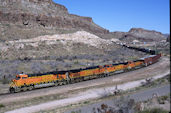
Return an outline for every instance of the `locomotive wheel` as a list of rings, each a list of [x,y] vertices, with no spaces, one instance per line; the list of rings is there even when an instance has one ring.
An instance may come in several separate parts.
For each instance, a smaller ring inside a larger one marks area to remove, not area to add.
[[[124,69],[124,72],[128,72],[129,70],[128,69]]]
[[[59,86],[63,85],[63,82],[61,82],[60,81]]]
[[[19,86],[16,90],[15,88],[15,92],[20,92],[21,90],[21,88]]]
[[[32,90],[33,88],[33,86],[29,86],[28,89],[28,90]]]
[[[83,80],[82,76],[79,80],[79,82],[83,81]]]
[[[101,73],[100,78],[103,78],[103,74],[102,75]]]
[[[23,91],[27,91],[27,87],[25,85],[22,89]]]
[[[108,73],[104,76],[107,77],[109,76],[109,73]]]
[[[61,85],[66,85],[66,81],[65,81],[61,83],[63,84]]]
[[[79,78],[77,78],[76,80],[75,78],[75,83],[79,82]]]
[[[69,84],[68,80],[67,82],[66,80],[66,85]]]
[[[58,83],[55,83],[55,86],[58,86]]]
[[[77,83],[79,81],[75,80],[74,79],[74,83]]]
[[[54,82],[54,85],[57,86],[58,86],[58,82]]]
[[[71,84],[75,83],[74,79],[73,81],[72,79],[70,83]]]
[[[15,89],[14,88],[10,88],[10,93],[15,93]]]

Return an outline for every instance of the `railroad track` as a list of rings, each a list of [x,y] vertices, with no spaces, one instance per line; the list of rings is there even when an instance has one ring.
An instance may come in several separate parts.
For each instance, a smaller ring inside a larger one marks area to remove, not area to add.
[[[88,77],[87,81],[88,80],[96,78],[101,78],[110,76],[114,74],[122,73],[123,72],[127,72],[128,70],[123,68],[124,69],[118,70],[120,71],[115,71],[107,74],[107,75],[104,73],[100,74],[102,75],[91,76],[87,76]],[[53,86],[56,85],[55,82],[50,82],[49,84],[49,82],[45,84],[39,84],[37,85],[37,84],[33,86],[31,84],[28,88],[24,85],[23,88],[21,86],[20,90],[23,89],[21,90],[27,91],[29,88],[34,89],[36,88],[36,86],[40,86],[42,87],[47,86],[45,87],[49,86]],[[130,47],[125,45],[122,46],[130,49],[134,49],[135,50],[144,52],[154,54],[155,52],[155,51],[147,49],[141,48]],[[78,78],[77,76],[77,80],[72,81],[75,83],[77,82],[84,81],[86,77],[85,75],[82,81],[82,79],[83,78]],[[14,91],[18,89],[14,89],[13,87],[10,87],[10,92],[16,92]],[[142,67],[142,65],[138,66],[134,66],[133,70],[134,68],[135,69]],[[61,85],[64,85],[65,83],[66,82],[61,82],[61,84],[59,82],[58,86]],[[6,95],[10,93],[5,93],[7,94],[0,94],[0,96],[2,95]],[[71,76],[69,75],[65,75],[68,79],[68,76]],[[28,75],[23,75],[23,77],[26,76]],[[131,71],[133,69],[130,70],[129,68],[129,71]],[[17,92],[19,92],[19,91],[15,91]],[[148,65],[147,63],[146,65]],[[54,77],[53,79],[55,79]],[[105,69],[106,71],[106,68]],[[58,78],[58,75],[57,76]],[[66,83],[67,85],[67,82]]]
[[[123,71],[123,70],[115,72],[116,73],[110,73],[110,75],[101,77],[100,78],[96,78],[88,80],[80,81],[83,82],[97,79],[106,78],[112,76],[118,76],[123,73],[128,73],[132,71],[139,70],[137,69],[146,68],[144,67],[139,67],[129,70]],[[34,89],[29,91],[23,91],[15,93],[9,93],[11,92],[6,93],[2,93],[1,92],[0,97],[2,96],[5,96],[19,94],[24,94],[26,92],[33,92],[37,90],[38,91],[43,89],[41,88],[36,88],[38,89]],[[46,88],[51,88],[56,86],[50,86],[48,87],[43,87]],[[72,84],[64,84],[66,85],[61,85],[63,86],[70,85]],[[79,83],[77,82],[75,83],[71,83],[74,84]],[[56,87],[60,87],[62,86],[58,86]]]
[[[142,68],[132,71],[127,72],[125,73],[117,74],[113,76],[105,77],[103,78],[90,80],[77,83],[66,85],[55,87],[51,87],[39,89],[34,90],[30,91],[22,92],[11,94],[7,93],[5,94],[0,94],[0,103],[4,103],[13,102],[20,100],[26,100],[30,98],[32,98],[49,95],[58,94],[64,94],[69,91],[73,91],[82,89],[87,88],[96,87],[94,86],[100,87],[104,87],[104,85],[117,84],[118,84],[118,82],[127,82],[139,79],[145,78],[146,76],[151,77],[156,75],[157,74],[161,73],[161,69],[164,72],[168,67],[166,66],[169,66],[169,59],[165,58],[162,58],[160,61],[155,64],[151,65],[147,67]],[[116,80],[120,80],[117,82]],[[150,75],[149,76],[148,74],[150,73]]]

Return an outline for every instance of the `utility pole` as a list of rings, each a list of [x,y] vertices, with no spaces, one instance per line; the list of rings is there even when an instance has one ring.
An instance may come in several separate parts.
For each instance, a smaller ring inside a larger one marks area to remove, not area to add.
[[[155,41],[155,51],[156,53],[154,54],[158,54],[156,43]]]

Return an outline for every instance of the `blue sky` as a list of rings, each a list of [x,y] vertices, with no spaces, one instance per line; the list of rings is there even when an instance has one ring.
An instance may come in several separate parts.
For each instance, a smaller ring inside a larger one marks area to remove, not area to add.
[[[169,0],[52,0],[56,3],[62,4],[63,5],[68,9],[69,13],[78,15],[92,17],[94,22],[99,25],[111,31],[122,31],[126,32],[130,30],[129,29],[133,27],[138,28],[142,28],[150,30],[154,30],[159,31],[163,33],[170,33],[170,11]]]

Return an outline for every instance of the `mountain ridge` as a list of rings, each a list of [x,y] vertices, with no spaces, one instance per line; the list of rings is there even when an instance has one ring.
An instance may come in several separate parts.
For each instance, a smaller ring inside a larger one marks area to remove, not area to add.
[[[92,18],[90,17],[85,17],[72,14],[69,14],[68,10],[65,6],[58,4],[57,4],[50,0],[0,0],[0,23],[3,24],[3,23],[8,24],[15,24],[16,26],[20,26],[25,29],[33,29],[31,28],[35,27],[35,29],[42,27],[44,27],[46,29],[56,29],[54,28],[61,29],[71,29],[75,29],[76,31],[80,30],[84,30],[93,33],[108,33],[110,32],[106,29],[105,29],[94,23]],[[40,33],[39,35],[35,35],[37,36],[41,35]],[[22,36],[25,38],[27,37]]]

